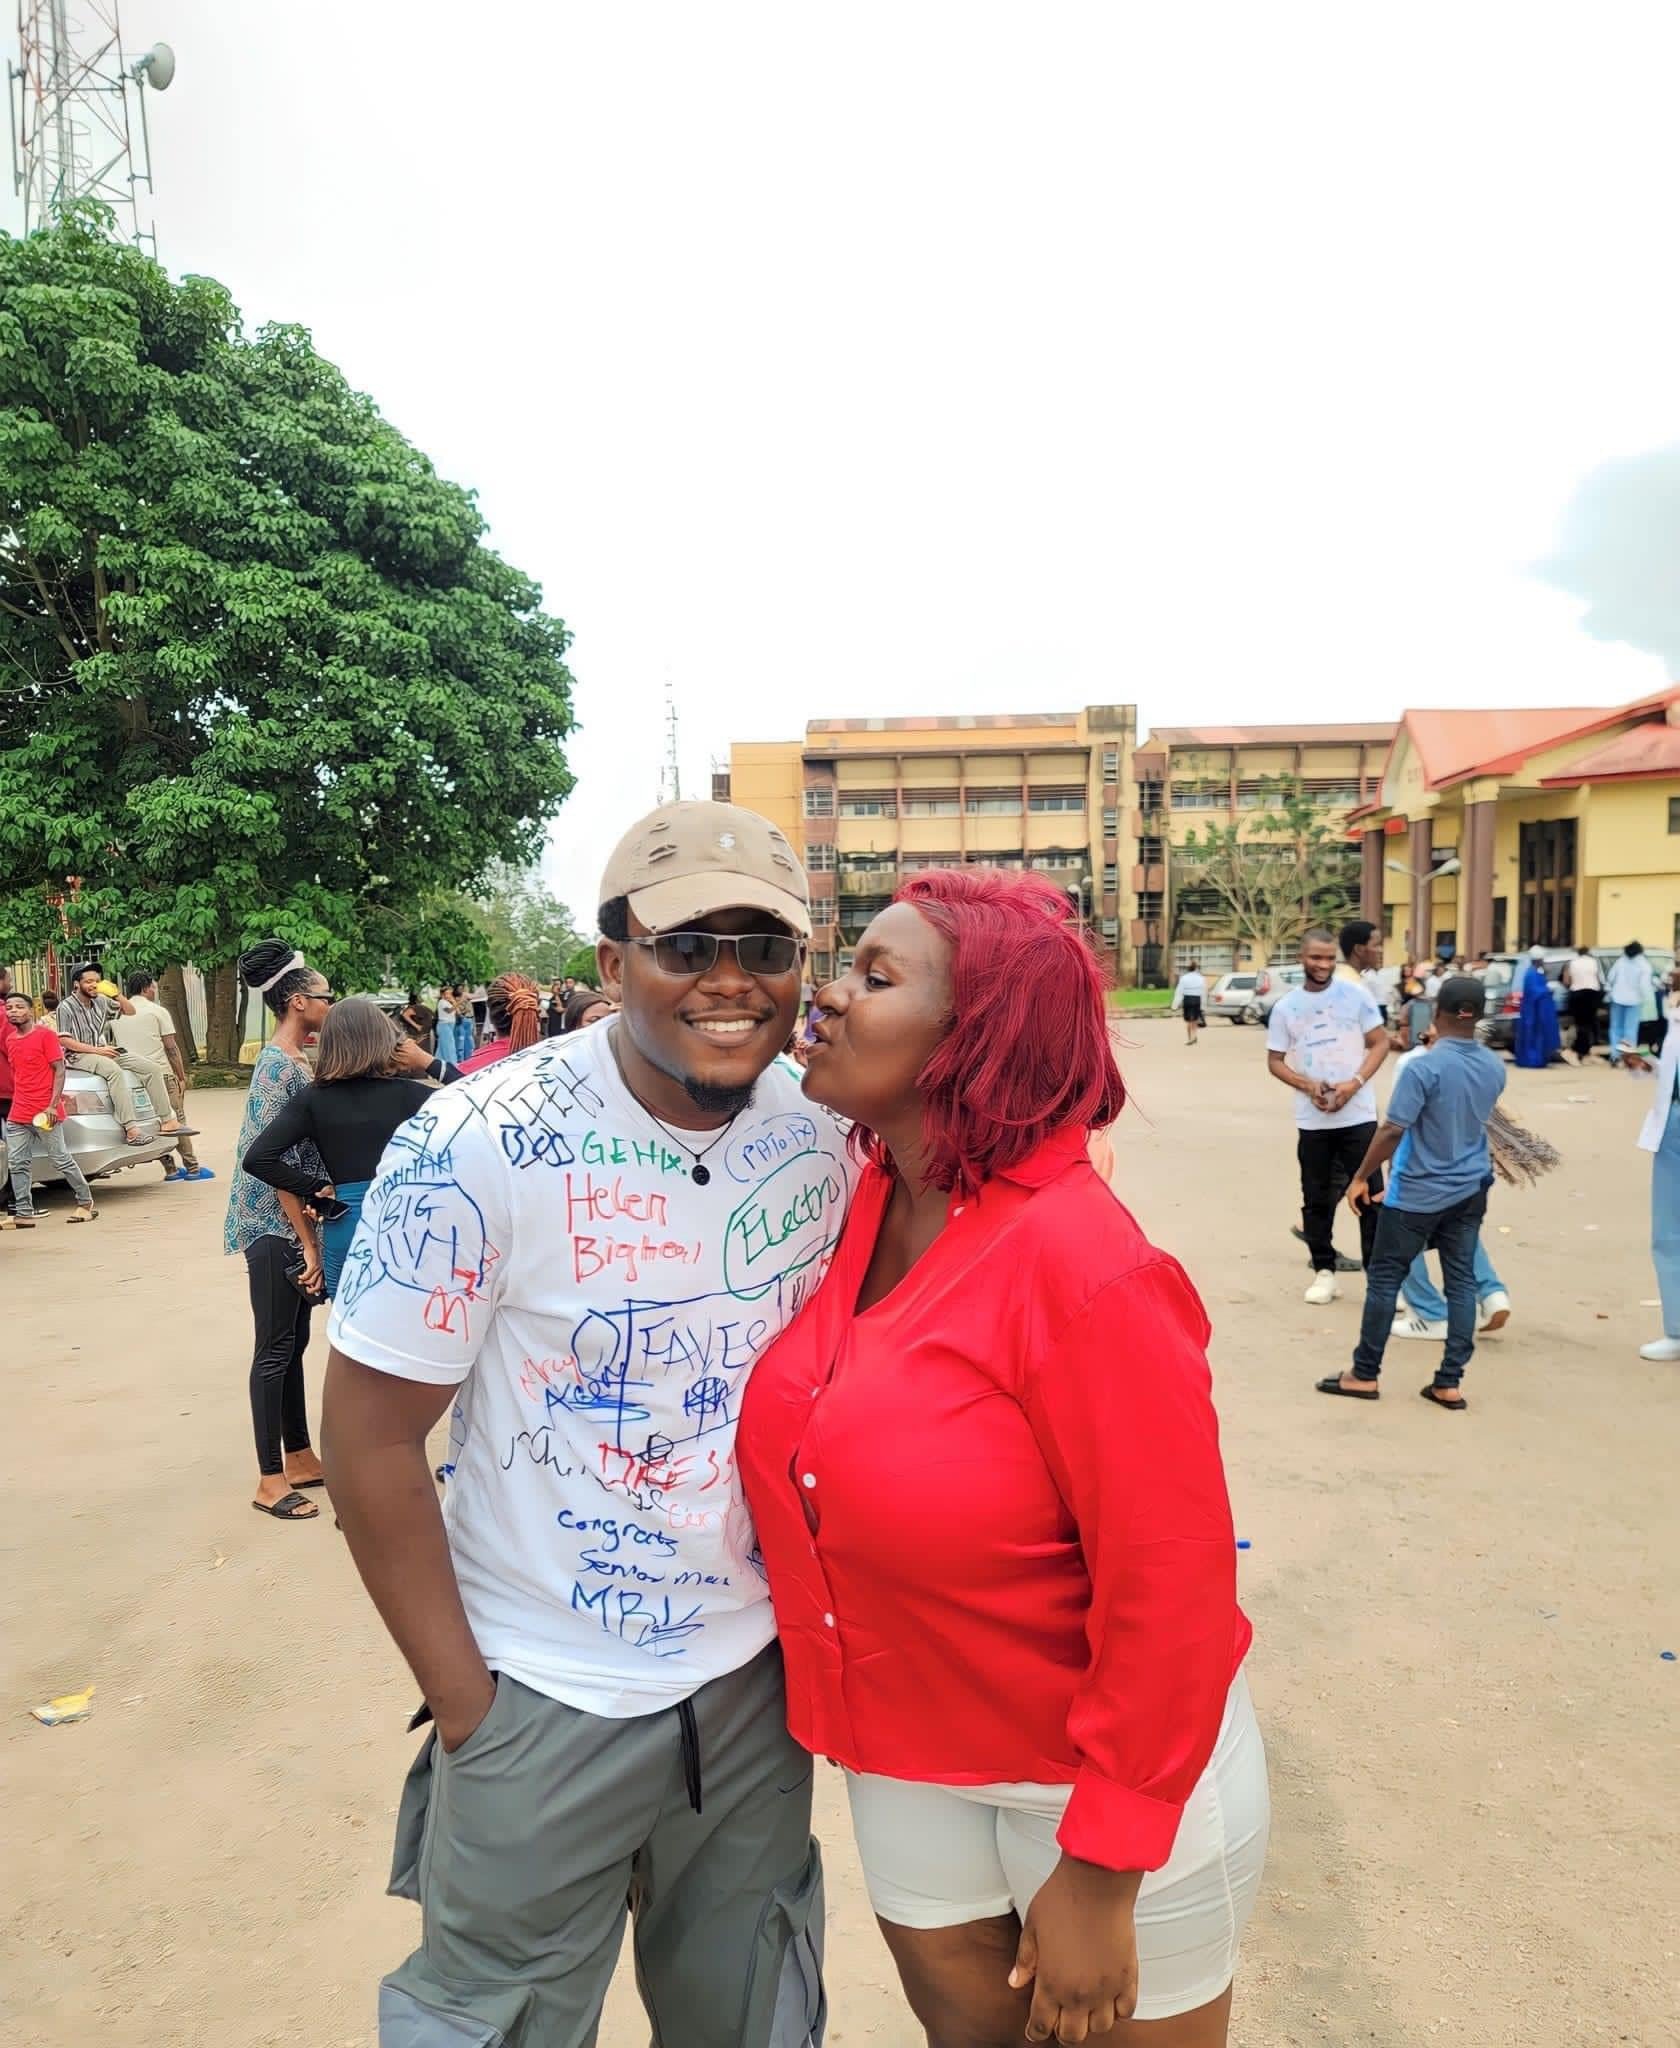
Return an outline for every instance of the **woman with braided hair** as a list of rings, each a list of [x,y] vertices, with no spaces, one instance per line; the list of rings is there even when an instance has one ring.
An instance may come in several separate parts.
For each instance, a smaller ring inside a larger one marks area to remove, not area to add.
[[[495,1033],[493,1041],[460,1063],[461,1073],[471,1073],[536,1044],[541,1033],[540,993],[534,980],[524,974],[508,972],[498,976],[487,988],[488,1017]]]
[[[278,1190],[252,1177],[240,1163],[232,1176],[224,1234],[225,1251],[244,1254],[255,1330],[249,1389],[259,1471],[253,1508],[282,1521],[315,1519],[320,1511],[299,1489],[323,1485],[323,1469],[310,1441],[303,1371],[312,1304],[321,1293],[320,1253],[314,1226],[297,1194]],[[240,1162],[263,1131],[312,1080],[304,1049],[319,1036],[335,996],[329,985],[290,945],[275,938],[242,954],[238,967],[244,985],[260,994],[276,1021],[273,1035],[257,1056],[235,1155]],[[305,1173],[325,1179],[311,1145],[295,1149],[291,1158]]]

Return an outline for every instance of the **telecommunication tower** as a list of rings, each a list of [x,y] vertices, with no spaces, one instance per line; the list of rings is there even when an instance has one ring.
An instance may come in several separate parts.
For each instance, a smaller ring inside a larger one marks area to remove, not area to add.
[[[665,697],[666,755],[661,777],[660,802],[681,801],[678,733],[678,719],[671,679],[668,675],[665,682]]]
[[[166,90],[175,73],[175,57],[169,45],[159,42],[130,65],[122,46],[118,0],[19,0],[19,55],[8,71],[15,190],[23,200],[25,234],[47,226],[75,201],[93,198],[109,207],[129,240],[156,256],[150,200],[153,190],[145,89]]]

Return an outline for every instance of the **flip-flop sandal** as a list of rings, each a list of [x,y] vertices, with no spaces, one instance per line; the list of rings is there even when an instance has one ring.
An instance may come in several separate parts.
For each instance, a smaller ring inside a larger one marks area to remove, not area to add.
[[[295,1490],[320,1488],[325,1486],[326,1482],[324,1475],[320,1477],[291,1482]]]
[[[83,1224],[96,1219],[99,1213],[97,1208],[91,1207],[84,1209],[79,1208],[65,1220],[71,1224]]]
[[[312,1503],[307,1502],[301,1493],[293,1490],[272,1505],[254,1500],[251,1504],[254,1509],[284,1521],[319,1519],[319,1509]]]
[[[1317,1391],[1324,1394],[1343,1397],[1358,1401],[1370,1402],[1380,1398],[1380,1388],[1367,1393],[1357,1392],[1344,1386],[1338,1375],[1324,1378],[1315,1383]]]
[[[32,1229],[37,1227],[38,1219],[32,1215],[25,1217],[21,1216],[9,1218],[5,1227],[16,1229]]]
[[[1431,1383],[1420,1390],[1420,1396],[1431,1404],[1448,1412],[1461,1412],[1469,1406],[1467,1398],[1461,1396],[1455,1400],[1448,1401],[1439,1398],[1435,1386]]]

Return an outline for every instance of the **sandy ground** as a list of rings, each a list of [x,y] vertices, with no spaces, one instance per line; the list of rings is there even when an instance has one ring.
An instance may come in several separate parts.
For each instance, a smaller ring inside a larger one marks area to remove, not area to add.
[[[1516,1300],[1516,1320],[1472,1365],[1472,1414],[1442,1417],[1415,1399],[1433,1354],[1397,1343],[1380,1409],[1330,1403],[1310,1388],[1352,1345],[1361,1283],[1329,1310],[1304,1307],[1289,1101],[1265,1076],[1258,1033],[1216,1025],[1192,1054],[1173,1025],[1144,1023],[1125,1059],[1136,1106],[1120,1129],[1118,1184],[1157,1240],[1184,1258],[1209,1303],[1247,1606],[1259,1632],[1249,1670],[1272,1760],[1275,1818],[1271,1864],[1239,1978],[1234,2039],[1246,2045],[1680,2043],[1680,1774],[1676,1767],[1680,1633],[1680,1368],[1642,1365],[1635,1350],[1657,1327],[1646,1240],[1648,1164],[1632,1147],[1646,1086],[1605,1072],[1514,1074],[1508,1103],[1566,1152],[1567,1166],[1536,1192],[1496,1191],[1488,1241]],[[5,1696],[0,1742],[8,1901],[0,1929],[1,2037],[13,2048],[98,2042],[113,2048],[358,2048],[371,2041],[375,1980],[412,1943],[414,1911],[381,1895],[413,1689],[362,1595],[330,1520],[283,1529],[251,1513],[243,1270],[219,1249],[225,1183],[164,1187],[150,1168],[107,1188],[94,1231],[64,1229],[65,1203],[34,1237],[0,1236],[12,1425],[3,1515]],[[832,2043],[917,2048],[866,1908],[833,1773],[819,1771],[819,1823],[830,1865]],[[240,1103],[208,1092],[195,1100],[204,1159],[225,1171]],[[25,1717],[35,1701],[95,1683],[92,1718],[50,1731]],[[622,1973],[602,2036],[607,2048],[639,2048],[647,2036]]]

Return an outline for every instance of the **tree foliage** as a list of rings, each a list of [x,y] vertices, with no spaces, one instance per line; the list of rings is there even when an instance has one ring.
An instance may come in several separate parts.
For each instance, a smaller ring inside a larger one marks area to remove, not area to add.
[[[84,211],[48,232],[0,243],[0,958],[25,954],[54,934],[49,897],[74,876],[81,938],[113,960],[194,961],[216,980],[245,944],[272,933],[294,941],[333,978],[370,985],[488,967],[482,929],[460,900],[497,860],[529,864],[571,783],[561,745],[572,723],[565,625],[542,612],[539,588],[489,550],[473,495],[447,481],[289,324],[245,335],[225,288],[203,277],[178,282]]]
[[[566,971],[564,964],[581,943],[569,909],[547,889],[539,872],[498,863],[475,893],[472,907],[484,929],[495,972],[509,969],[524,973],[545,985]]]
[[[1212,822],[1188,833],[1182,847],[1175,848],[1176,887],[1185,883],[1212,892],[1219,903],[1219,921],[1262,960],[1272,960],[1314,924],[1335,924],[1356,911],[1358,902],[1358,855],[1348,840],[1342,811],[1316,801],[1291,777],[1267,778],[1267,806],[1234,821]]]

